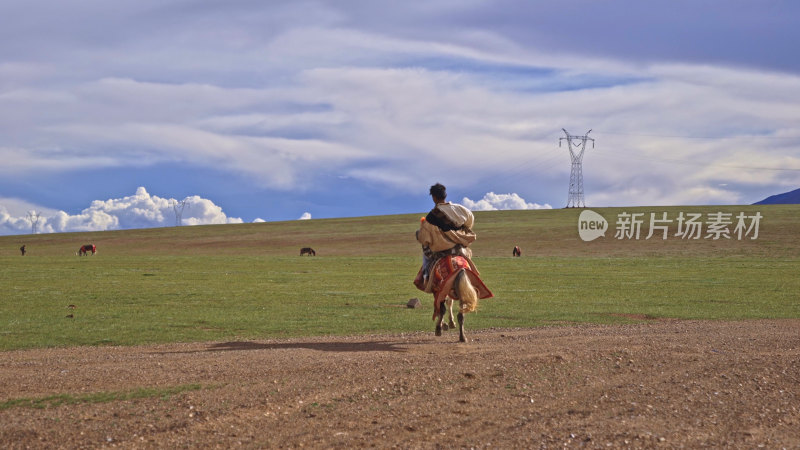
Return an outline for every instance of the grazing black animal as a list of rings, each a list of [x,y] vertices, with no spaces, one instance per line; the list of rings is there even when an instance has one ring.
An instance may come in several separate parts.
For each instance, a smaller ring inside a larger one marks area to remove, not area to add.
[[[313,248],[307,247],[303,247],[305,248],[301,248],[300,252],[300,256],[307,254],[311,256],[315,256],[316,254]]]
[[[521,256],[521,250],[519,246],[515,246],[512,253],[512,256],[517,257]]]
[[[25,256],[26,252],[26,245],[22,245],[20,248],[21,254],[23,256]]]

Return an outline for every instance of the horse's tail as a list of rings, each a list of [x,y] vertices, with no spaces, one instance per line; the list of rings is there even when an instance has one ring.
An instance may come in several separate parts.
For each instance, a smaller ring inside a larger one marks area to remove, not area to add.
[[[460,313],[468,313],[476,310],[478,302],[478,293],[471,283],[468,275],[466,269],[462,269],[458,275],[455,281],[456,288],[460,302]]]

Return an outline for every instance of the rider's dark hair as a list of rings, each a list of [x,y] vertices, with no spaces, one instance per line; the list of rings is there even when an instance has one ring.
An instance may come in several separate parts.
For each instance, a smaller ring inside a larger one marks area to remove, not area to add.
[[[440,183],[436,183],[436,184],[430,187],[430,191],[429,191],[431,196],[442,200],[446,199],[447,194],[446,191],[446,187]]]

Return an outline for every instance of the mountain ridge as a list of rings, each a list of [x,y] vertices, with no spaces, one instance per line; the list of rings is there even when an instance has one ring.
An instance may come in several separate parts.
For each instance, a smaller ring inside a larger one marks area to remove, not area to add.
[[[784,204],[800,204],[800,188],[787,192],[770,196],[758,202],[754,203],[754,205]]]

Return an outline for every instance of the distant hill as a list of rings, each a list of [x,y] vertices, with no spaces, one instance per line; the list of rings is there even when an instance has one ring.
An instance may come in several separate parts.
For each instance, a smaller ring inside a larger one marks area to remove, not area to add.
[[[772,204],[800,204],[800,188],[792,191],[780,194],[776,194],[758,202],[754,203],[755,205]]]
[[[489,274],[497,268],[487,261],[493,258],[511,258],[513,248],[518,245],[522,251],[521,261],[543,257],[554,257],[551,263],[570,274],[569,265],[557,259],[577,256],[637,258],[653,256],[699,258],[714,258],[730,254],[754,256],[784,254],[796,259],[800,256],[800,205],[695,205],[691,206],[626,207],[591,208],[610,223],[604,237],[586,243],[578,237],[578,220],[582,209],[475,211],[475,228],[478,238],[471,247]],[[207,258],[214,266],[227,264],[227,258],[300,258],[300,248],[312,247],[317,256],[307,258],[310,264],[320,264],[330,258],[396,258],[415,272],[421,260],[421,248],[414,238],[422,213],[411,214],[253,223],[168,227],[71,233],[0,236],[0,314],[5,293],[14,287],[6,281],[6,272],[38,258],[51,261],[55,264],[69,263],[64,270],[71,270],[72,264],[126,264],[128,260],[146,258]],[[679,214],[694,213],[705,215],[717,212],[729,213],[733,221],[730,239],[715,240],[704,237],[691,241],[676,237]],[[750,216],[760,213],[769,223],[769,229],[763,228],[757,240],[746,239],[738,240],[734,231],[736,216],[741,213]],[[640,239],[619,239],[615,237],[618,217],[623,213],[638,213],[643,220]],[[671,222],[668,239],[662,239],[660,231],[647,240],[650,214],[666,213]],[[97,246],[97,255],[82,258],[76,255],[80,246],[88,242]],[[522,264],[518,269],[520,276],[545,276]],[[26,243],[27,255],[22,259],[19,248]]]

